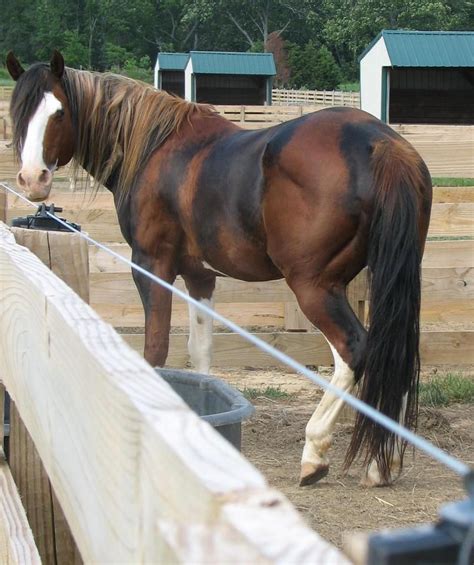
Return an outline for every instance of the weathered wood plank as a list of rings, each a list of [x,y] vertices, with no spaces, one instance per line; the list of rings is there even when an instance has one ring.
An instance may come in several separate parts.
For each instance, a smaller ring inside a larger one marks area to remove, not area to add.
[[[0,188],[0,222],[6,222],[7,204],[7,196],[2,188]]]
[[[437,236],[474,236],[474,203],[446,203],[444,204],[433,204],[428,236],[430,237]]]
[[[474,363],[474,330],[465,331],[422,331],[421,336],[421,354],[422,362],[429,365],[470,364]],[[332,365],[333,359],[326,341],[321,333],[308,333],[278,332],[276,333],[255,333],[258,337],[280,349],[303,364],[310,365]],[[237,335],[228,333],[214,333],[213,366],[218,367],[264,367],[279,366],[277,362],[273,360]],[[170,339],[170,353],[166,364],[172,367],[184,367],[188,361],[187,344],[188,335],[184,334],[171,334]],[[137,351],[143,353],[144,334],[124,334],[123,338]]]
[[[46,565],[56,565],[56,558],[54,538],[54,520],[51,502],[51,489],[48,478],[36,449],[21,419],[15,404],[11,401],[10,412],[10,435],[9,444],[10,448],[9,463],[12,475],[19,491],[26,514],[29,521],[42,563]]]
[[[265,326],[284,327],[284,303],[242,303],[228,304],[224,303],[216,305],[216,311],[240,325],[247,326]],[[103,320],[117,327],[144,327],[143,307],[139,304],[129,305],[105,303],[90,303]],[[188,306],[177,297],[173,302],[171,323],[172,327],[187,327],[189,323]],[[214,321],[215,327],[221,327],[218,323]]]
[[[282,302],[293,300],[294,296],[284,280],[260,282],[248,282],[222,277],[218,277],[216,284],[215,299],[217,303],[247,303]],[[90,294],[91,304],[99,304],[112,302],[116,304],[141,304],[140,300],[130,273],[90,273]],[[359,284],[353,287],[353,300],[364,300],[366,296],[366,290],[364,286]],[[174,286],[181,289],[185,289],[184,283],[179,276]]]
[[[284,281],[278,281],[259,283],[249,283],[232,279],[219,278],[217,283],[215,296],[216,304],[255,304],[292,302],[294,298],[293,294]],[[424,268],[422,272],[422,290],[430,299],[446,302],[464,300],[470,300],[474,298],[474,267],[450,267],[446,268]],[[141,307],[141,302],[131,275],[126,273],[92,273],[90,280],[90,294],[91,304],[100,309],[102,314],[106,312],[109,304],[115,312],[120,312],[120,308]],[[355,306],[367,298],[367,288],[364,280],[351,287],[351,299]],[[179,288],[184,289],[184,283],[180,278],[175,285]],[[274,310],[269,309],[262,311],[263,316]],[[176,299],[177,307],[181,301]]]
[[[427,241],[423,258],[423,268],[437,268],[441,267],[448,268],[461,268],[474,266],[474,240],[450,240],[446,241]]]
[[[433,187],[433,202],[436,203],[474,203],[474,186],[462,186],[458,187]],[[474,148],[473,153],[474,155]]]
[[[333,361],[332,355],[325,339],[320,333],[278,332],[276,333],[255,333],[258,337],[290,355],[303,364],[315,365],[331,365]],[[279,366],[279,364],[266,354],[236,334],[226,333],[218,333],[214,335],[213,358],[213,367],[264,367]],[[169,355],[167,361],[167,366],[181,368],[185,366],[189,360],[187,348],[188,334],[171,334]],[[139,353],[143,352],[144,334],[124,334],[123,337],[128,344]]]
[[[88,232],[91,236],[103,242],[118,243],[125,243],[119,227],[112,196],[109,192],[100,192],[94,198],[91,193],[78,192],[74,193],[53,193],[46,203],[54,203],[64,208],[62,215],[81,225],[83,230]],[[434,236],[448,235],[452,236],[456,235],[461,236],[474,235],[474,187],[460,187],[458,188],[434,188],[434,200],[429,235]],[[32,213],[33,209],[14,196],[8,195],[6,216],[8,223],[13,218],[27,215]]]
[[[42,262],[73,289],[85,302],[89,302],[89,270],[88,243],[77,234],[65,232],[55,232],[17,228],[12,228],[12,232],[18,244],[26,247],[40,258]]]
[[[40,565],[41,561],[27,518],[14,481],[2,450],[0,450],[0,563],[7,565]]]
[[[281,495],[269,490],[260,474],[216,432],[193,413],[136,353],[126,346],[117,334],[28,251],[16,245],[10,233],[0,226],[0,370],[6,386],[17,406],[39,452],[85,562],[185,562],[190,555],[212,555],[214,563],[223,563],[236,554],[242,562],[306,563],[327,560],[345,564],[341,554],[308,529]],[[251,521],[257,526],[253,533],[246,530]],[[275,538],[275,524],[279,525],[279,535]]]
[[[215,301],[221,303],[245,303],[282,302],[293,299],[293,295],[285,281],[248,282],[220,277],[216,280]],[[90,294],[91,304],[108,303],[112,302],[116,304],[141,304],[139,296],[136,290],[131,273],[90,273]],[[182,290],[186,289],[183,280],[179,276],[174,286]]]
[[[474,266],[474,240],[448,240],[446,241],[427,241],[423,258],[423,267],[433,268],[446,267],[459,267]],[[130,269],[127,265],[119,261],[114,257],[102,250],[92,246],[89,250],[90,272],[95,274],[100,273],[119,273],[117,272],[129,273]],[[127,243],[116,243],[109,246],[114,252],[119,254],[128,259],[131,259],[131,250]]]
[[[303,313],[295,298],[293,301],[285,302],[284,305],[284,324],[285,330],[290,331],[310,331],[314,328],[312,324],[306,317]]]

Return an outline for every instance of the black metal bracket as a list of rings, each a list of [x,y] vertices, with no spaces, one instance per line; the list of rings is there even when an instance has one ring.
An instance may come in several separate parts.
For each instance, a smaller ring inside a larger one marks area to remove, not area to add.
[[[61,231],[66,232],[71,231],[64,225],[54,219],[56,216],[56,212],[62,212],[63,209],[52,204],[48,206],[43,203],[38,206],[38,209],[35,215],[29,215],[25,217],[14,218],[12,221],[12,227],[19,227],[28,229],[32,229],[52,231]],[[58,218],[76,230],[81,232],[81,226],[72,222],[69,222],[63,218]]]
[[[436,524],[406,529],[382,532],[370,536],[367,563],[371,565],[449,565],[453,564],[470,565],[474,562],[474,470],[463,477],[469,498],[444,505],[440,510],[440,518]]]

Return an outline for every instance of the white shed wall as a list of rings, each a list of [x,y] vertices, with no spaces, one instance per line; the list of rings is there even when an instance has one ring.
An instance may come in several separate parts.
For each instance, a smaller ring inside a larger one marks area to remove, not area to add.
[[[370,113],[380,119],[382,115],[382,68],[391,66],[390,60],[383,36],[377,42],[363,58],[360,62],[361,102],[361,109]]]
[[[185,100],[190,101],[192,101],[192,78],[193,74],[192,57],[190,56],[187,64],[184,71],[185,77]]]
[[[159,57],[157,56],[156,62],[154,70],[154,86],[157,90],[158,88],[158,77],[159,67]]]

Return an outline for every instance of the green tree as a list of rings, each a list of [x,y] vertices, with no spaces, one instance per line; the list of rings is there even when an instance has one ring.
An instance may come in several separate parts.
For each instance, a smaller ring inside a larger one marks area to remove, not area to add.
[[[289,56],[290,76],[289,85],[293,88],[301,88],[323,90],[332,90],[336,88],[341,79],[340,71],[333,56],[325,46],[316,46],[314,42],[310,41],[302,48],[295,44],[289,45]]]
[[[388,29],[441,30],[452,29],[455,19],[451,6],[447,0],[393,0],[389,2],[382,0],[322,0],[327,13],[331,14],[324,23],[323,33],[325,44],[330,45],[340,65],[345,71],[346,78],[353,79],[358,76],[358,58],[365,48],[381,30]],[[472,0],[458,0],[458,3],[467,4]]]
[[[82,41],[77,31],[72,31],[66,30],[63,35],[63,42],[62,53],[66,61],[68,66],[76,68],[88,68],[90,60],[88,50]]]

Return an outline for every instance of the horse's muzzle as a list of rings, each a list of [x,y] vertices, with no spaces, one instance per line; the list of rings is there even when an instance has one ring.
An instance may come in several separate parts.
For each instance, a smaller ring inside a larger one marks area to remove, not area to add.
[[[53,174],[49,169],[31,170],[22,169],[17,175],[17,184],[19,188],[24,191],[26,197],[32,201],[43,201],[48,197],[50,192],[53,178]]]

